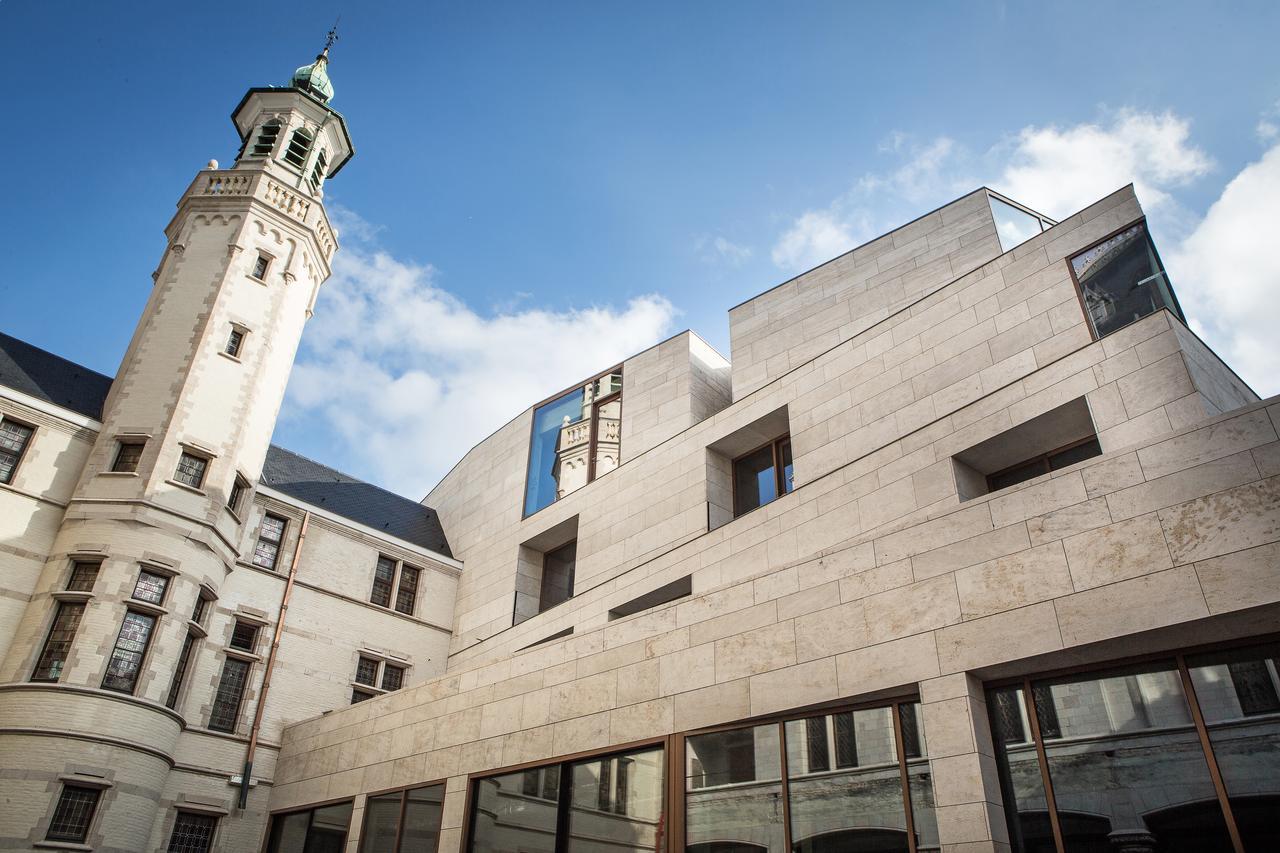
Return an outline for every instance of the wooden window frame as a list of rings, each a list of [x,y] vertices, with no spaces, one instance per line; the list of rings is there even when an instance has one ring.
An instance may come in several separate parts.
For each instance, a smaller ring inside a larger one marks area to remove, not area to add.
[[[767,442],[758,445],[730,459],[730,500],[733,505],[734,519],[742,517],[780,499],[794,490],[794,486],[789,490],[785,489],[786,481],[782,460],[782,446],[791,444],[791,435],[787,432]],[[739,513],[737,503],[738,463],[767,447],[771,448],[771,464],[774,472],[775,498]],[[794,465],[794,447],[792,451]]]
[[[421,788],[440,787],[442,795],[441,804],[441,823],[443,824],[444,798],[447,793],[447,778],[370,792],[365,795],[364,815],[361,824],[357,847],[357,853],[363,850],[371,816],[368,804],[370,799],[400,793],[400,808],[397,820],[397,830],[392,853],[400,853],[403,840],[404,826],[409,792]],[[439,848],[440,835],[443,831],[443,825],[437,831],[436,846],[430,851],[424,853],[435,853]]]
[[[983,685],[985,697],[1002,688],[1016,687],[1022,690],[1024,716],[1029,724],[1029,742],[1034,744],[1056,853],[1065,853],[1066,848],[1051,777],[1048,767],[1047,754],[1033,692],[1036,683],[1156,662],[1171,663],[1178,676],[1216,796],[1235,853],[1246,853],[1230,801],[1186,659],[1202,654],[1263,646],[1280,641],[1280,634],[1267,634],[1228,642],[1202,645],[1044,671],[1017,677],[994,680]],[[1016,809],[1011,816],[1006,803],[1006,821],[1016,816]]]
[[[1083,254],[1117,236],[1139,224],[1143,226],[1150,249],[1160,267],[1161,273],[1167,276],[1167,269],[1156,247],[1145,214],[1129,222],[1068,256],[1064,260],[1074,287],[1087,329],[1095,342],[1102,339],[1095,328],[1083,295],[1083,288],[1075,272],[1073,259]],[[1172,285],[1167,283],[1168,290],[1173,303],[1175,316],[1186,327],[1187,322],[1176,293]],[[1108,336],[1146,318],[1144,317],[1109,332]]]
[[[12,485],[18,474],[32,445],[34,444],[39,431],[36,425],[6,414],[0,416],[0,428],[7,423],[14,424],[30,430],[20,449],[16,452],[14,460],[7,479],[0,480],[0,485]]]
[[[274,261],[274,257],[268,253],[263,251],[258,251],[254,264],[248,276],[258,282],[265,282],[270,272]],[[261,274],[258,273],[258,266],[262,266],[262,270]]]
[[[253,661],[231,651],[224,652],[223,665],[219,671],[218,679],[211,701],[207,726],[210,731],[235,735],[239,726],[240,718],[243,713],[246,695],[249,691],[253,675]],[[214,718],[218,710],[218,695],[229,664],[245,666],[244,678],[237,695],[229,726],[225,728],[214,725]]]

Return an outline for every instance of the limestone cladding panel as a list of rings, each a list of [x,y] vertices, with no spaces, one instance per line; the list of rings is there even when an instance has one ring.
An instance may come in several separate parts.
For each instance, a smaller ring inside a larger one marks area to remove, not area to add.
[[[1003,843],[1003,824],[980,682],[968,673],[1046,654],[1037,664],[1080,660],[1076,646],[1101,642],[1089,654],[1122,656],[1145,631],[1177,627],[1162,643],[1184,643],[1210,616],[1222,620],[1211,633],[1253,633],[1280,628],[1277,550],[1280,546],[1280,477],[1274,471],[1280,402],[1272,399],[1176,433],[1157,436],[992,495],[927,508],[854,534],[824,549],[735,574],[731,552],[695,571],[695,595],[625,619],[600,621],[572,635],[525,651],[455,664],[448,674],[394,694],[296,724],[285,731],[270,807],[276,809],[448,776],[452,790],[464,790],[465,774],[840,699],[920,692],[944,845]],[[458,808],[447,812],[443,850],[455,851],[465,816]],[[889,455],[860,477],[887,469],[904,457]],[[1113,518],[1112,506],[1136,506],[1143,511]],[[1139,506],[1131,490],[1147,487]]]

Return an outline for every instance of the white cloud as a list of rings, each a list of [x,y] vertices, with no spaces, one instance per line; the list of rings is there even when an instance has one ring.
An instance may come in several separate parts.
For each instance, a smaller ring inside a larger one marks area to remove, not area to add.
[[[771,252],[771,258],[777,267],[793,272],[800,272],[839,255],[859,244],[851,224],[842,220],[838,211],[834,208],[823,211],[808,211],[797,217],[790,227],[777,241]]]
[[[723,265],[731,267],[739,267],[753,256],[753,250],[749,247],[735,243],[722,236],[711,237],[705,234],[696,240],[694,247],[703,262],[714,265]]]
[[[522,407],[649,346],[669,334],[677,311],[663,296],[640,296],[619,307],[605,305],[559,311],[534,307],[482,315],[440,286],[435,268],[398,259],[359,240],[374,234],[350,212],[343,215],[345,244],[336,257],[333,277],[325,284],[291,378],[287,419],[325,418],[346,443],[349,457],[388,487],[415,498],[422,496],[470,447],[511,418]]]
[[[1280,350],[1276,330],[1280,328],[1280,254],[1274,249],[1276,225],[1280,220],[1280,145],[1276,145],[1234,177],[1188,237],[1175,250],[1164,252],[1171,279],[1186,312],[1212,347],[1263,397],[1280,393]]]
[[[1007,156],[1007,162],[993,188],[1050,216],[1065,217],[1130,182],[1146,208],[1152,211],[1171,202],[1170,191],[1210,172],[1212,161],[1202,149],[1190,144],[1190,122],[1169,112],[1158,114],[1124,110],[1115,114],[1107,124],[1087,123],[1064,128],[1053,126],[1024,128],[1011,143],[993,149],[991,157]]]

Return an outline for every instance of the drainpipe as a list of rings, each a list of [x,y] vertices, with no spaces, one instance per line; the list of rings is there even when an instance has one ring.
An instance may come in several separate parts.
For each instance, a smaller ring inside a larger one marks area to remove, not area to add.
[[[246,808],[254,759],[274,668],[296,575],[298,563],[307,532],[311,514],[308,510],[304,515],[293,557],[291,561],[268,656],[262,684],[257,702],[241,778],[238,805],[241,811]]]

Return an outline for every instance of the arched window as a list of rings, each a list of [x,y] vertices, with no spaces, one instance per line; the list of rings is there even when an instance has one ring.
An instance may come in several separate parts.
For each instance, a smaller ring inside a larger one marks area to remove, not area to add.
[[[256,142],[253,146],[251,154],[256,157],[270,156],[275,147],[281,128],[280,120],[273,119],[263,124]]]
[[[327,170],[327,152],[322,149],[318,154],[312,171],[309,180],[310,185],[313,193],[317,192],[323,181]]]
[[[304,128],[300,128],[294,131],[284,156],[285,161],[299,169],[303,168],[311,147],[314,141],[313,133]]]

